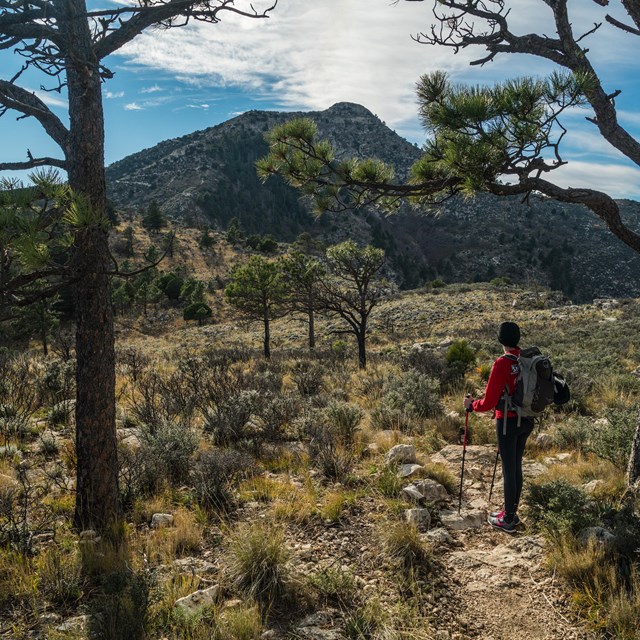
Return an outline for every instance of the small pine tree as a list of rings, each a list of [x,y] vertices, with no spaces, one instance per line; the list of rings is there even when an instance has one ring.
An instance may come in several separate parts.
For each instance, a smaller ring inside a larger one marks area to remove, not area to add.
[[[166,219],[157,202],[154,199],[149,205],[143,216],[142,224],[145,229],[152,231],[158,231],[166,225]]]

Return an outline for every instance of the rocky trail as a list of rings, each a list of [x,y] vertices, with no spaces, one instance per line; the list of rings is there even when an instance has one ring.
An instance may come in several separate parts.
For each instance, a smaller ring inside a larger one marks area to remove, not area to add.
[[[587,632],[571,610],[566,592],[551,573],[544,560],[545,539],[528,532],[524,522],[515,536],[491,529],[486,522],[487,501],[496,450],[489,446],[468,446],[466,454],[464,491],[461,514],[457,514],[457,495],[439,501],[440,508],[427,523],[419,519],[425,505],[411,489],[402,491],[408,507],[416,507],[406,517],[414,520],[424,532],[422,538],[433,545],[437,566],[436,577],[418,584],[431,628],[421,637],[439,640],[509,640],[513,639],[550,640],[587,640],[594,637]],[[321,567],[336,566],[355,575],[357,583],[365,595],[377,593],[383,608],[393,606],[391,595],[387,601],[382,594],[392,594],[394,587],[388,573],[383,570],[378,538],[375,533],[378,507],[373,499],[364,498],[341,523],[332,528],[326,527],[291,529],[289,543],[296,555],[297,570],[302,574],[312,573]],[[273,630],[266,632],[264,638],[310,640],[343,640],[345,620],[349,614],[348,607],[328,608],[309,615],[291,631],[281,634]],[[444,464],[454,475],[460,476],[461,446],[451,445],[430,457],[430,462]],[[412,480],[407,477],[407,486],[418,488],[431,506],[444,488],[431,480]],[[545,471],[545,464],[526,460],[526,476],[530,478]],[[412,467],[411,445],[401,445],[395,449],[406,458],[405,473]],[[501,502],[501,480],[499,466],[492,501],[494,507]]]

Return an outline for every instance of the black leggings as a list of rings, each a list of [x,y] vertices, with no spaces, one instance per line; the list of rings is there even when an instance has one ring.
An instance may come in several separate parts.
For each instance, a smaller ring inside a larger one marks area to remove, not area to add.
[[[496,420],[496,427],[498,443],[502,464],[504,491],[505,519],[509,522],[513,520],[519,504],[523,484],[522,461],[527,439],[533,430],[534,425],[533,420],[522,418],[520,426],[517,425],[517,417],[507,419],[506,435],[503,435],[504,422],[503,418]]]

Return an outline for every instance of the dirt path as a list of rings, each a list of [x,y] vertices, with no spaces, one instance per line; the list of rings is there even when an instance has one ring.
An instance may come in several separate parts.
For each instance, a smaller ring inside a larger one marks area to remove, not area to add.
[[[536,640],[586,640],[595,637],[584,629],[571,610],[566,593],[545,564],[545,539],[527,532],[526,522],[516,535],[510,535],[486,526],[451,532],[456,544],[441,553],[440,560],[446,571],[459,624],[443,625],[442,638],[475,638],[483,640],[510,640],[518,638]],[[462,514],[485,513],[489,506],[487,502],[495,453],[493,447],[473,446],[467,449]],[[461,450],[459,446],[451,446],[432,456],[432,461],[444,464],[456,475],[460,474]],[[492,503],[494,508],[502,502],[500,470],[498,470]],[[525,474],[530,478],[544,470],[539,463],[527,462]]]

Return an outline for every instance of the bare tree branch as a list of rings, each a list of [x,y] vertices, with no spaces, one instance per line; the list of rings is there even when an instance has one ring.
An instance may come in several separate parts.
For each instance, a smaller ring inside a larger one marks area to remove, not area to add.
[[[0,80],[0,104],[5,110],[10,109],[18,111],[27,117],[33,117],[37,119],[49,135],[60,147],[66,156],[69,136],[68,130],[57,116],[48,108],[44,102],[34,94],[5,80]]]
[[[106,35],[95,45],[95,52],[98,59],[102,59],[120,48],[150,26],[166,23],[180,17],[185,18],[185,25],[190,18],[215,23],[220,21],[219,14],[224,11],[252,18],[268,18],[271,11],[275,8],[277,1],[262,12],[258,12],[254,9],[250,12],[237,9],[233,6],[233,0],[217,0],[218,4],[212,7],[213,0],[201,3],[190,0],[170,0],[165,3],[152,6],[148,4],[140,9],[130,18],[126,21],[120,21],[120,26],[112,31],[105,28]],[[109,23],[115,22],[115,14],[112,19],[106,18]]]
[[[0,163],[0,171],[11,170],[26,170],[44,166],[54,166],[62,169],[66,169],[66,161],[49,157],[44,157],[42,158],[32,158],[28,161],[22,162],[12,162]]]

